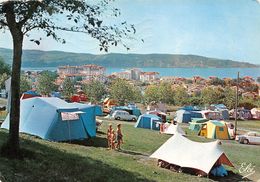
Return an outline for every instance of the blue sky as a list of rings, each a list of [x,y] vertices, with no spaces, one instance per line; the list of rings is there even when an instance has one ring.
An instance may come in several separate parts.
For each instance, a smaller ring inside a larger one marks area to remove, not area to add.
[[[131,50],[127,51],[121,47],[111,48],[109,52],[132,53],[159,53],[182,54],[192,54],[218,58],[237,60],[260,64],[260,4],[252,0],[116,0],[113,6],[120,7],[122,14],[119,20],[127,20],[128,23],[135,24],[137,29],[136,40],[129,43]],[[26,49],[56,50],[100,54],[97,42],[84,34],[62,33],[62,36],[68,41],[64,45],[56,42],[50,39],[44,39],[39,47],[26,39],[23,47]],[[12,48],[12,42],[9,34],[0,34],[0,47]],[[146,41],[143,43],[139,40],[142,38]],[[37,31],[32,35],[40,35]]]

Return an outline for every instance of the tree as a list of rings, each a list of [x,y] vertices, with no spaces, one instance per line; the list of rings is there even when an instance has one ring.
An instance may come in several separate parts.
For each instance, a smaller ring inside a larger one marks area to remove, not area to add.
[[[95,80],[93,80],[88,83],[83,85],[83,89],[87,96],[91,102],[95,103],[99,102],[106,93],[107,93],[105,85],[99,81]]]
[[[30,32],[33,30],[41,30],[47,37],[51,37],[55,40],[65,44],[65,40],[58,36],[59,31],[79,32],[87,34],[99,41],[100,50],[108,51],[108,48],[112,45],[116,46],[120,43],[129,50],[127,45],[122,42],[126,38],[131,38],[130,33],[135,33],[135,27],[132,25],[127,25],[125,21],[117,25],[113,24],[104,25],[103,18],[110,15],[104,12],[111,12],[111,16],[120,16],[120,11],[116,8],[109,8],[111,0],[101,0],[96,4],[93,2],[77,0],[36,0],[32,1],[0,1],[0,29],[6,30],[10,31],[13,41],[13,59],[12,68],[11,91],[11,99],[10,122],[9,135],[7,143],[2,149],[11,157],[15,157],[19,156],[19,129],[20,107],[20,100],[19,96],[20,88],[20,79],[22,56],[22,51],[24,36],[30,37]],[[33,38],[30,40],[39,45],[42,39],[40,36],[38,39]],[[69,22],[69,26],[64,22],[65,18]]]
[[[189,101],[189,96],[187,92],[186,88],[185,88],[182,86],[178,86],[178,87],[174,89],[174,100],[176,105],[181,106],[182,106],[188,103]]]
[[[160,83],[159,88],[159,90],[160,102],[169,104],[173,104],[174,102],[173,95],[174,97],[173,89],[171,88],[171,84],[167,83]]]
[[[67,97],[65,98],[70,98],[73,94],[75,89],[74,88],[74,84],[72,80],[70,78],[66,77],[63,82],[62,85],[62,90],[63,96]]]
[[[171,87],[171,84],[167,83],[161,83],[158,85],[151,85],[147,87],[145,91],[145,95],[146,101],[151,102],[153,101],[158,102],[167,103],[169,104],[174,103],[173,96],[173,91]]]
[[[55,82],[55,78],[49,73],[51,72],[42,72],[38,78],[37,81],[38,81],[37,90],[37,91],[43,95],[48,95],[53,91],[57,90],[57,87],[54,82]]]
[[[224,93],[223,104],[225,104],[226,105],[228,109],[231,109],[235,108],[236,91],[237,90],[235,90],[231,88],[227,87],[224,89]]]
[[[20,77],[21,81],[20,86],[20,94],[21,94],[31,89],[32,87],[32,83],[25,77],[27,76],[21,75],[21,79]]]
[[[112,98],[112,99],[116,99],[119,103],[121,105],[123,105],[128,102],[133,102],[138,101],[138,100],[141,96],[141,92],[137,90],[134,86],[129,84],[127,81],[121,79],[117,79],[111,84],[110,88],[110,92],[109,92]]]
[[[223,89],[219,88],[206,87],[208,88],[204,88],[201,93],[202,97],[202,100],[205,105],[216,104],[221,104],[223,101],[224,96],[225,98]]]
[[[155,102],[159,102],[160,100],[160,94],[158,90],[158,86],[156,85],[149,85],[145,90],[145,95],[144,93],[145,100],[149,103],[154,101]]]

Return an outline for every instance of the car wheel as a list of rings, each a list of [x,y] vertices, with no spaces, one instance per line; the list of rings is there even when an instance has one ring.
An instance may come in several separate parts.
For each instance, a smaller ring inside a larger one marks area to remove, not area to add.
[[[132,121],[136,121],[136,118],[132,118]]]
[[[120,117],[116,117],[116,120],[120,120],[121,118]]]
[[[249,144],[249,143],[248,139],[244,139],[243,143],[245,144]]]

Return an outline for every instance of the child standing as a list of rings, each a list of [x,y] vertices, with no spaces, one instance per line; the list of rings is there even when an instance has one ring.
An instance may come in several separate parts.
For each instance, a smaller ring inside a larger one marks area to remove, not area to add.
[[[108,145],[108,149],[111,149],[112,148],[111,137],[113,128],[112,130],[112,124],[109,124],[109,126],[107,132],[107,139]]]
[[[123,144],[123,137],[121,129],[121,124],[119,124],[117,125],[116,138],[117,144],[116,145],[116,149],[120,150],[121,148],[120,149],[122,142]]]
[[[111,144],[111,149],[115,149],[115,145],[116,135],[114,130],[112,129],[110,140]]]

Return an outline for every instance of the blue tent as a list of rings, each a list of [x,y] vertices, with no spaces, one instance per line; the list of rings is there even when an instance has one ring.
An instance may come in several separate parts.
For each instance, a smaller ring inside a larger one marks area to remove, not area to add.
[[[145,114],[140,116],[139,117],[135,125],[136,128],[144,128],[148,129],[159,130],[159,123],[162,122],[161,118],[155,115],[149,114]]]
[[[191,122],[191,119],[194,118],[202,118],[202,114],[198,112],[194,111],[193,111],[180,110],[176,111],[176,121],[180,123],[186,123]]]
[[[20,121],[20,126],[19,131],[37,136],[44,139],[54,141],[64,141],[78,139],[83,139],[96,136],[96,116],[100,111],[96,106],[77,103],[68,103],[63,100],[53,97],[47,98],[39,97],[35,97],[37,98],[32,98],[21,100]],[[9,129],[9,114],[0,128],[3,128]]]

